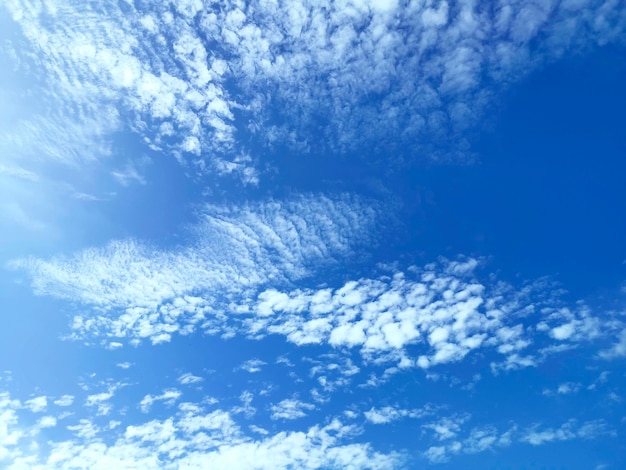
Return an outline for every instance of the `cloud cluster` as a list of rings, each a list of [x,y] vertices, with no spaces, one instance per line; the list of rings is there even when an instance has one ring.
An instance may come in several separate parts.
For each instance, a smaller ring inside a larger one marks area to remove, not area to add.
[[[591,0],[529,3],[510,0],[488,4],[470,1],[390,1],[348,0],[340,2],[312,2],[297,0],[245,4],[237,0],[206,5],[192,1],[110,5],[88,2],[12,0],[3,4],[34,51],[32,69],[38,72],[45,98],[57,104],[60,114],[36,112],[33,117],[21,120],[2,140],[35,145],[62,159],[69,152],[54,150],[54,141],[66,134],[66,125],[77,127],[70,135],[90,134],[78,142],[98,140],[124,123],[155,149],[169,151],[182,161],[193,162],[195,171],[234,174],[249,184],[259,181],[251,151],[243,143],[251,132],[260,143],[289,142],[301,149],[325,147],[336,150],[354,149],[367,144],[387,149],[444,142],[475,122],[497,91],[544,62],[573,49],[577,50],[623,38],[626,16],[618,0]],[[465,143],[461,143],[451,154],[466,152]],[[8,47],[15,55],[12,37]]]
[[[570,440],[578,438],[587,439],[593,439],[602,436],[615,435],[614,431],[610,430],[605,421],[599,420],[586,422],[580,425],[574,420],[569,420],[561,426],[557,428],[548,428],[542,429],[538,426],[536,426],[526,432],[522,438],[523,441],[535,446],[554,441],[561,441]]]
[[[173,415],[162,420],[156,419],[137,424],[122,426],[116,421],[103,426],[88,418],[81,418],[77,424],[66,427],[75,434],[73,438],[66,440],[48,440],[44,446],[40,434],[42,428],[59,426],[53,417],[33,427],[21,422],[19,414],[21,403],[3,391],[0,395],[0,464],[9,470],[54,468],[63,469],[89,469],[130,468],[163,469],[185,468],[194,469],[212,468],[255,469],[318,468],[388,469],[398,467],[401,462],[400,456],[394,453],[386,454],[375,452],[370,445],[352,442],[356,429],[335,419],[324,425],[312,426],[305,431],[281,432],[258,439],[245,434],[228,411],[217,409],[212,410],[190,403],[181,403]]]
[[[196,384],[201,382],[204,380],[202,377],[196,376],[190,373],[185,373],[182,375],[177,379],[180,384],[185,385]]]
[[[551,354],[620,335],[625,323],[618,315],[593,313],[583,302],[570,306],[559,300],[559,290],[543,279],[519,288],[480,274],[479,259],[445,260],[376,277],[351,280],[338,287],[280,289],[272,287],[304,280],[322,266],[344,258],[360,243],[368,242],[365,236],[380,217],[380,209],[348,196],[336,198],[300,197],[288,202],[208,208],[195,230],[197,241],[192,245],[168,251],[149,248],[134,241],[115,242],[103,249],[90,249],[66,259],[24,259],[12,264],[29,271],[36,293],[57,296],[93,306],[93,311],[76,315],[71,326],[75,337],[110,337],[135,341],[149,339],[153,344],[170,340],[173,333],[187,334],[199,328],[208,333],[230,337],[237,334],[259,339],[269,335],[280,335],[296,346],[327,345],[339,351],[357,349],[364,360],[383,363],[395,360],[398,368],[419,367],[424,369],[461,360],[474,351],[488,350],[496,354],[490,364],[493,372],[535,366]],[[327,370],[317,378],[322,388],[328,391],[349,382],[346,374],[332,379]],[[606,358],[620,356],[620,341],[612,349],[599,353]]]
[[[594,439],[616,435],[603,419],[579,423],[575,420],[569,420],[557,428],[541,428],[537,425],[521,430],[517,425],[513,425],[503,433],[493,426],[476,426],[467,431],[463,430],[463,424],[468,420],[469,416],[455,416],[440,419],[431,423],[424,425],[423,428],[432,431],[432,437],[436,443],[428,448],[422,455],[432,463],[443,463],[449,461],[453,456],[461,454],[473,454],[510,446],[515,442],[526,443],[535,446],[543,445],[555,441],[563,441],[577,439]]]
[[[103,248],[88,249],[66,258],[40,259],[24,259],[12,262],[14,268],[24,269],[30,274],[35,292],[83,303],[96,308],[93,314],[76,315],[71,326],[77,337],[103,333],[118,338],[148,338],[154,343],[168,341],[174,332],[189,333],[202,323],[207,328],[215,322],[223,326],[224,306],[232,295],[239,301],[251,292],[270,282],[280,285],[311,275],[314,268],[330,265],[352,253],[357,247],[376,240],[375,224],[382,216],[378,205],[347,195],[333,197],[300,196],[281,202],[275,201],[205,208],[194,230],[194,240],[191,245],[170,249],[155,249],[133,240],[116,241]]]
[[[477,259],[445,261],[378,278],[365,278],[348,282],[340,288],[302,289],[285,292],[271,289],[261,292],[252,308],[252,316],[243,320],[245,328],[252,337],[261,337],[268,334],[284,335],[288,341],[297,345],[322,344],[339,349],[357,348],[365,359],[376,361],[396,360],[400,368],[417,366],[425,369],[441,364],[460,361],[473,351],[488,348],[501,358],[491,363],[493,371],[535,366],[551,353],[569,349],[596,339],[618,334],[624,323],[617,318],[594,316],[583,303],[571,308],[563,305],[543,282],[516,289],[506,283],[481,280],[476,274]]]

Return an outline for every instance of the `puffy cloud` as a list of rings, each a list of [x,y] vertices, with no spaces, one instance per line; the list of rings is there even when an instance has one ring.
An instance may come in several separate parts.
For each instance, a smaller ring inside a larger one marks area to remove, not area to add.
[[[474,351],[487,349],[497,353],[490,365],[493,373],[536,366],[550,355],[585,344],[615,336],[624,324],[614,315],[596,315],[581,301],[574,308],[564,307],[557,290],[541,280],[521,288],[480,276],[477,260],[470,259],[461,261],[442,260],[420,268],[412,267],[405,272],[393,270],[391,275],[349,281],[338,288],[300,289],[284,292],[273,289],[260,292],[255,302],[247,304],[247,311],[241,315],[245,331],[258,338],[271,334],[284,335],[289,342],[297,345],[326,344],[338,350],[358,349],[364,359],[379,362],[397,361],[399,368],[418,367],[427,369],[438,365],[460,361]]]
[[[175,414],[162,420],[154,419],[143,423],[121,426],[119,422],[111,422],[105,426],[100,426],[90,419],[82,418],[66,428],[75,435],[67,440],[49,440],[44,448],[36,442],[38,433],[19,420],[19,402],[3,392],[0,396],[0,464],[8,463],[8,468],[23,468],[42,469],[46,468],[75,469],[136,468],[138,464],[147,469],[202,468],[312,468],[327,467],[385,469],[399,467],[403,459],[396,453],[385,454],[374,451],[370,445],[351,442],[355,432],[354,427],[345,425],[336,419],[323,426],[313,426],[303,431],[280,432],[275,434],[263,433],[260,439],[245,434],[228,412],[219,409],[210,411],[194,404],[183,404]],[[52,426],[54,418],[45,417],[35,426]]]
[[[328,344],[337,348],[359,348],[364,356],[371,357],[391,354],[405,367],[416,365],[425,368],[438,364],[460,360],[471,351],[485,345],[498,346],[502,354],[509,354],[529,344],[524,338],[522,325],[512,310],[508,319],[504,314],[508,308],[507,304],[498,305],[498,298],[486,299],[487,287],[476,280],[471,270],[477,265],[475,260],[469,260],[462,269],[459,262],[444,262],[440,265],[432,264],[414,274],[397,272],[392,276],[348,282],[339,289],[301,290],[285,293],[274,291],[261,293],[253,310],[254,317],[246,321],[247,328],[256,334],[272,333],[285,335],[289,341],[299,345],[313,343]],[[431,353],[422,355],[412,362],[402,351],[408,346],[418,344],[427,345]],[[273,299],[272,310],[277,315],[267,315],[269,298]]]
[[[38,413],[43,411],[47,408],[48,402],[46,396],[40,396],[28,400],[24,402],[24,406],[34,413]]]
[[[547,396],[576,394],[581,388],[581,383],[569,382],[564,382],[566,383],[559,384],[556,390],[544,389],[543,394]]]
[[[468,415],[463,415],[459,416],[456,416],[439,419],[438,421],[424,425],[422,426],[426,429],[430,429],[434,434],[436,439],[442,441],[454,438],[460,430],[462,425],[470,418]]]

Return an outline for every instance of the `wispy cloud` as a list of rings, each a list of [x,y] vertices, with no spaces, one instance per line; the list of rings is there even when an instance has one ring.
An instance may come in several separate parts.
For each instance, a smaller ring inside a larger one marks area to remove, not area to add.
[[[34,413],[38,413],[43,411],[47,408],[48,402],[46,396],[40,396],[28,400],[24,402],[24,406]]]
[[[515,423],[505,432],[499,431],[496,427],[488,425],[472,427],[469,431],[465,430],[463,424],[468,420],[469,416],[445,418],[423,427],[433,431],[432,437],[434,442],[422,455],[432,463],[443,463],[460,454],[473,454],[504,447],[508,447],[515,443],[524,443],[536,446],[543,445],[556,441],[566,441],[578,439],[588,440],[603,437],[615,437],[616,433],[607,424],[604,420],[596,420],[579,423],[573,419],[556,428],[542,427],[538,425],[525,429],[520,429]]]
[[[589,308],[581,303],[571,308],[564,306],[554,289],[542,281],[517,289],[510,285],[477,276],[478,261],[471,259],[428,264],[423,268],[412,268],[406,272],[395,271],[392,275],[350,281],[338,288],[302,289],[285,292],[272,289],[261,292],[243,324],[253,336],[260,337],[269,334],[283,335],[295,345],[325,344],[340,350],[357,348],[364,358],[382,362],[397,361],[398,368],[419,367],[425,369],[442,364],[461,361],[473,351],[488,348],[498,354],[490,366],[494,372],[535,366],[551,354],[570,349],[595,340],[615,336],[622,328],[621,321],[608,315],[604,318],[592,314]],[[412,355],[406,351],[407,346],[412,348]]]
[[[105,332],[116,337],[148,338],[154,343],[168,341],[173,332],[190,333],[200,324],[211,325],[211,317],[217,321],[223,313],[213,307],[215,302],[226,303],[232,294],[239,299],[250,290],[269,282],[281,284],[313,274],[313,268],[332,264],[350,254],[360,245],[374,242],[376,238],[375,223],[382,218],[377,204],[346,195],[333,198],[310,196],[295,197],[289,200],[231,206],[208,206],[200,215],[200,221],[194,229],[195,239],[190,245],[172,250],[155,249],[133,240],[113,242],[103,248],[85,250],[71,257],[48,259],[26,259],[15,261],[10,266],[27,270],[31,274],[34,292],[89,304],[106,312],[75,316],[72,327],[76,335],[83,336]]]
[[[123,186],[128,186],[133,183],[144,185],[147,183],[144,177],[141,173],[139,166],[133,162],[126,164],[123,168],[114,170],[111,173],[117,182]]]
[[[102,392],[90,395],[86,397],[85,405],[89,407],[97,407],[97,415],[108,415],[113,407],[109,401],[114,395],[117,388],[111,386],[106,392]]]
[[[422,418],[434,412],[433,408],[428,406],[422,409],[406,409],[389,406],[384,406],[386,407],[378,408],[372,407],[370,410],[363,413],[366,419],[373,424],[386,424],[404,418]]]
[[[617,342],[612,345],[609,349],[601,351],[600,356],[606,359],[611,359],[623,357],[626,357],[626,328],[621,333],[619,337]]]
[[[204,380],[202,377],[196,376],[190,373],[186,373],[182,375],[177,379],[180,384],[184,385],[195,384],[203,381]]]
[[[267,365],[267,363],[259,359],[250,359],[241,364],[238,368],[247,372],[252,373],[256,373],[261,371],[263,366]]]
[[[55,400],[54,403],[55,405],[63,407],[71,406],[74,401],[74,396],[70,395],[64,395]]]
[[[141,401],[139,405],[142,412],[146,413],[150,411],[151,406],[156,402],[162,402],[167,405],[170,406],[174,405],[177,400],[179,399],[182,394],[179,390],[173,389],[169,389],[164,391],[159,395],[146,395]]]

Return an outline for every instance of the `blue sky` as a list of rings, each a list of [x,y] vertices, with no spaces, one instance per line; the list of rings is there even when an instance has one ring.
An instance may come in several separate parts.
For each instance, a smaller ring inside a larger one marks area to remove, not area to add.
[[[5,0],[0,5],[0,288],[3,324],[0,330],[0,467],[9,469],[262,468],[620,469],[626,465],[626,377],[623,369],[626,355],[626,140],[623,113],[626,108],[626,9],[616,0],[456,2],[429,0],[262,1],[90,2]]]

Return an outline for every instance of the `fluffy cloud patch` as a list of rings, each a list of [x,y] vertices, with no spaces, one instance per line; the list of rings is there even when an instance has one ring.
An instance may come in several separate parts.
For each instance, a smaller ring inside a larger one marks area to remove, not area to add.
[[[200,221],[194,229],[194,241],[191,245],[169,250],[156,249],[132,240],[116,241],[103,248],[88,249],[69,257],[47,259],[25,259],[12,262],[12,267],[24,269],[32,276],[32,284],[36,293],[82,302],[98,309],[92,314],[77,315],[71,324],[76,337],[105,333],[118,338],[148,339],[153,343],[167,342],[175,332],[187,334],[204,324],[208,330],[212,324],[223,325],[224,307],[231,295],[239,299],[249,291],[270,282],[280,284],[310,276],[313,267],[328,266],[347,256],[359,245],[376,240],[373,225],[381,218],[379,205],[346,194],[333,198],[309,195],[282,201],[207,208],[200,215]]]
[[[28,400],[24,402],[24,406],[34,413],[38,413],[43,411],[47,408],[48,402],[46,396],[40,396]]]
[[[385,454],[374,451],[369,444],[351,442],[356,430],[335,419],[322,426],[313,426],[304,431],[281,432],[258,439],[245,434],[228,412],[221,410],[208,410],[200,406],[188,403],[180,405],[176,414],[162,420],[156,419],[123,427],[118,421],[103,428],[87,418],[80,419],[77,424],[68,426],[75,436],[68,440],[49,440],[43,448],[36,441],[38,432],[21,423],[19,414],[20,404],[3,391],[0,395],[0,463],[8,469],[29,468],[87,469],[126,468],[168,469],[181,468],[199,469],[206,468],[312,468],[327,467],[385,469],[400,467],[402,460],[398,453]],[[44,417],[36,426],[36,430],[56,424],[53,417]]]
[[[283,293],[273,289],[261,292],[252,308],[252,317],[244,319],[245,328],[255,337],[271,334],[284,335],[288,341],[301,346],[312,344],[326,344],[340,350],[357,348],[364,358],[377,361],[396,360],[401,368],[416,366],[425,369],[442,364],[461,361],[473,351],[487,348],[497,353],[503,359],[492,363],[493,372],[535,366],[552,350],[556,352],[565,343],[568,348],[617,334],[622,323],[615,318],[594,316],[588,307],[582,304],[573,309],[560,306],[561,302],[540,283],[517,290],[509,285],[482,281],[476,274],[478,260],[444,261],[378,278],[366,278],[348,282],[340,288],[303,289]],[[536,327],[530,327],[531,319],[536,322]]]

